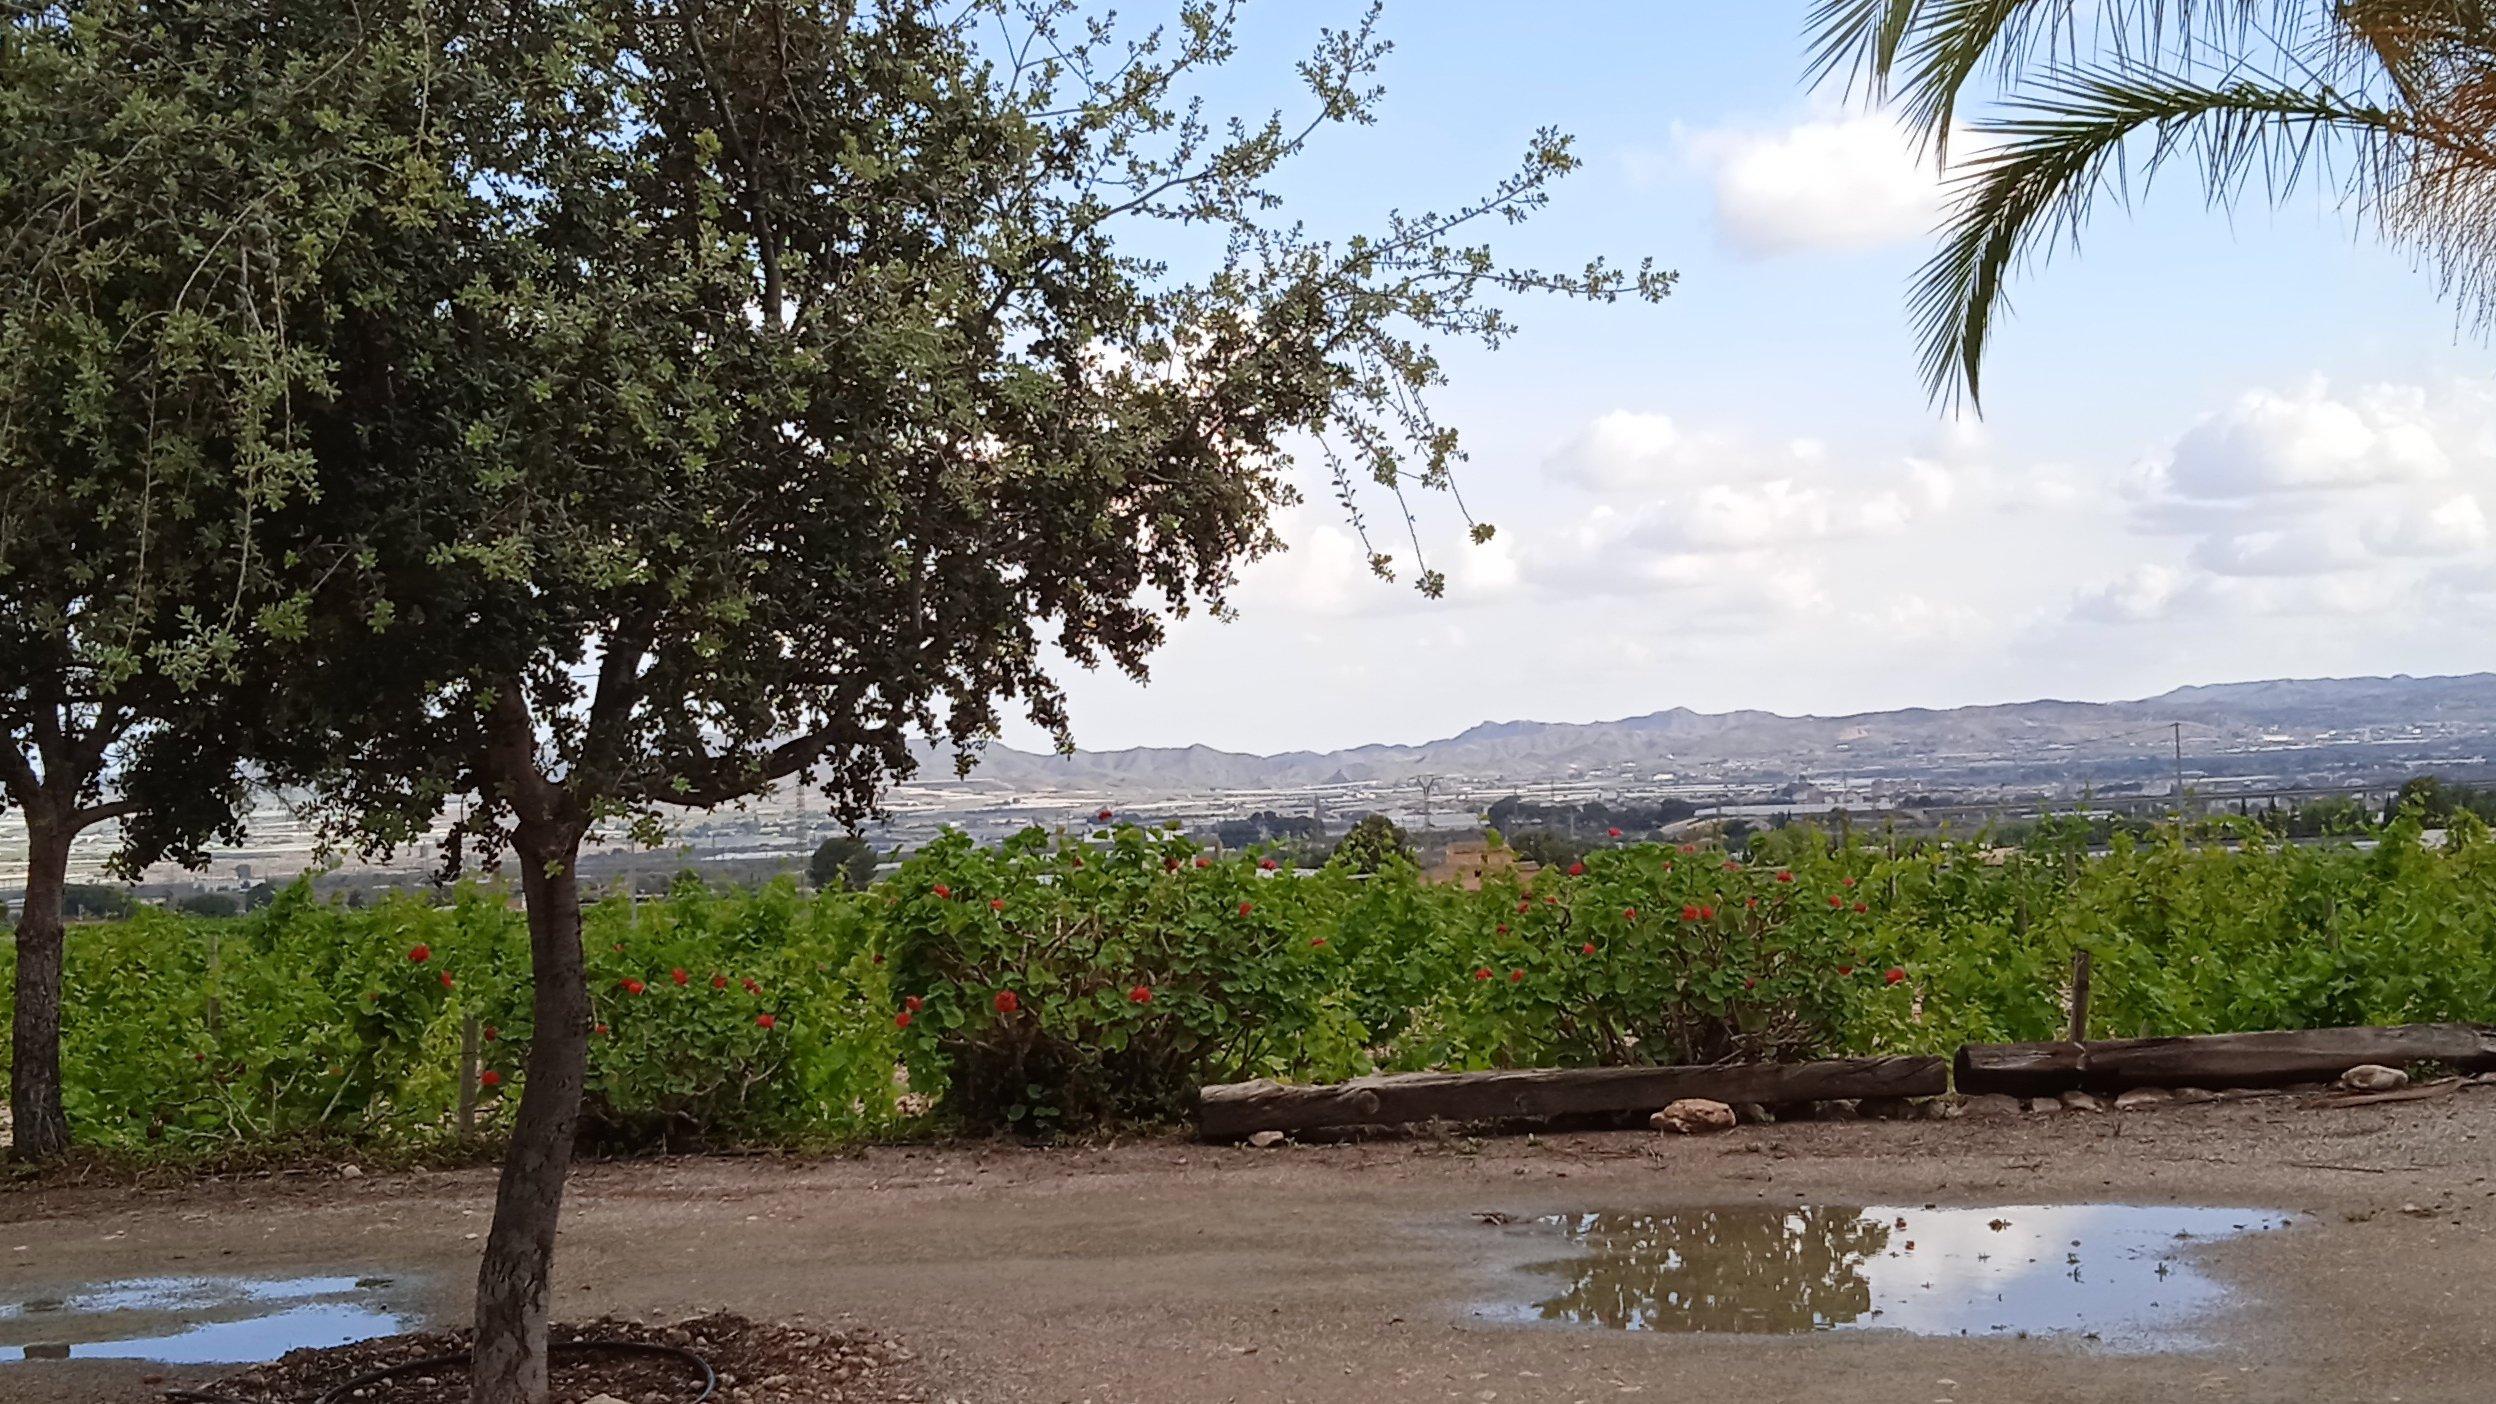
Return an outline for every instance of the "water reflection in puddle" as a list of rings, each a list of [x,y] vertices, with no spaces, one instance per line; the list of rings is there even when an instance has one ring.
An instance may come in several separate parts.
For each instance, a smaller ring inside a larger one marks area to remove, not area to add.
[[[389,1277],[311,1276],[281,1278],[166,1276],[99,1282],[67,1292],[0,1303],[0,1360],[81,1358],[141,1360],[180,1365],[272,1360],[294,1348],[337,1346],[414,1328],[417,1315],[404,1304],[401,1284]]]
[[[1488,1314],[1520,1320],[1677,1332],[1783,1333],[1843,1329],[1891,1329],[1929,1335],[2078,1335],[2139,1349],[2191,1348],[2196,1319],[2225,1298],[2226,1289],[2195,1266],[2189,1254],[2198,1243],[2287,1226],[2288,1218],[2272,1211],[2114,1205],[2056,1205],[1966,1209],[1801,1206],[1552,1215],[1519,1232],[1561,1235],[1577,1252],[1526,1267],[1523,1297]]]

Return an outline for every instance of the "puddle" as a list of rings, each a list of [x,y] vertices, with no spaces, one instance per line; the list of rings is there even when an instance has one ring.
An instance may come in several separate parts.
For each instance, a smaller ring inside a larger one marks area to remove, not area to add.
[[[178,1364],[250,1362],[273,1359],[294,1348],[335,1346],[412,1329],[419,1323],[403,1285],[395,1278],[342,1276],[263,1278],[220,1276],[170,1276],[127,1279],[91,1284],[68,1292],[0,1302],[0,1359],[126,1359]]]
[[[1522,1288],[1484,1314],[1510,1320],[1674,1332],[1789,1333],[1870,1328],[1952,1336],[2078,1336],[2132,1349],[2190,1349],[2209,1343],[2194,1328],[2231,1293],[2192,1261],[2200,1243],[2285,1227],[2290,1219],[2274,1211],[2118,1205],[2051,1205],[1966,1209],[1760,1206],[1650,1213],[1586,1213],[1546,1217],[1514,1232],[1562,1239],[1576,1251],[1558,1259],[1532,1262],[1514,1279]]]

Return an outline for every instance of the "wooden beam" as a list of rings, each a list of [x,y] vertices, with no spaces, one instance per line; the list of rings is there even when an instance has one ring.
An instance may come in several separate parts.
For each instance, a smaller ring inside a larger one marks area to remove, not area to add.
[[[1333,1085],[1286,1086],[1269,1080],[1207,1086],[1199,1094],[1200,1133],[1210,1139],[1230,1139],[1265,1130],[1290,1131],[1349,1125],[1551,1117],[1595,1113],[1653,1111],[1681,1098],[1772,1104],[1855,1098],[1935,1096],[1948,1091],[1948,1064],[1938,1057],[1879,1057],[1803,1063],[1572,1069],[1529,1069],[1466,1073],[1414,1073],[1371,1077]]]
[[[2396,1067],[2427,1060],[2466,1070],[2496,1069],[2496,1028],[2463,1024],[2423,1024],[2078,1042],[1965,1045],[1956,1054],[1956,1090],[1966,1094],[2050,1095],[2077,1088],[2097,1092],[2117,1092],[2137,1087],[2263,1087],[2331,1080],[2352,1067],[2373,1063]]]

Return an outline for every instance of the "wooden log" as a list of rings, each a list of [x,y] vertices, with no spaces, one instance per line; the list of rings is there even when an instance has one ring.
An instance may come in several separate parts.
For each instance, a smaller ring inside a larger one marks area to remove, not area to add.
[[[2141,1087],[2267,1087],[2332,1080],[2353,1066],[2434,1061],[2467,1070],[2496,1068],[2496,1027],[2460,1024],[2428,1024],[2074,1042],[1964,1045],[1955,1059],[1955,1087],[1963,1094],[2051,1095],[2075,1089],[2106,1093]]]
[[[1948,1064],[1938,1057],[1880,1057],[1802,1063],[1518,1070],[1466,1073],[1413,1073],[1372,1077],[1331,1085],[1286,1086],[1269,1080],[1206,1086],[1199,1093],[1200,1133],[1210,1139],[1231,1139],[1262,1130],[1291,1131],[1344,1125],[1409,1123],[1433,1120],[1467,1121],[1657,1110],[1682,1097],[1769,1104],[1852,1098],[1935,1096],[1947,1091]]]

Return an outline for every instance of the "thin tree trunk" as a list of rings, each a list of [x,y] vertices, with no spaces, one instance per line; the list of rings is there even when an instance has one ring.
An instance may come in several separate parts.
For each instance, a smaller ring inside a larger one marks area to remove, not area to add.
[[[60,1036],[64,946],[63,905],[71,835],[65,828],[28,814],[29,852],[25,900],[16,932],[11,1099],[14,1157],[22,1161],[49,1160],[66,1152],[70,1136],[62,1098]]]
[[[543,1404],[548,1396],[547,1329],[556,1229],[584,1091],[590,1010],[583,955],[577,865],[580,830],[569,825],[549,834],[524,823],[515,839],[531,938],[534,1023],[521,1102],[501,1172],[495,1210],[478,1278],[471,1404]]]

